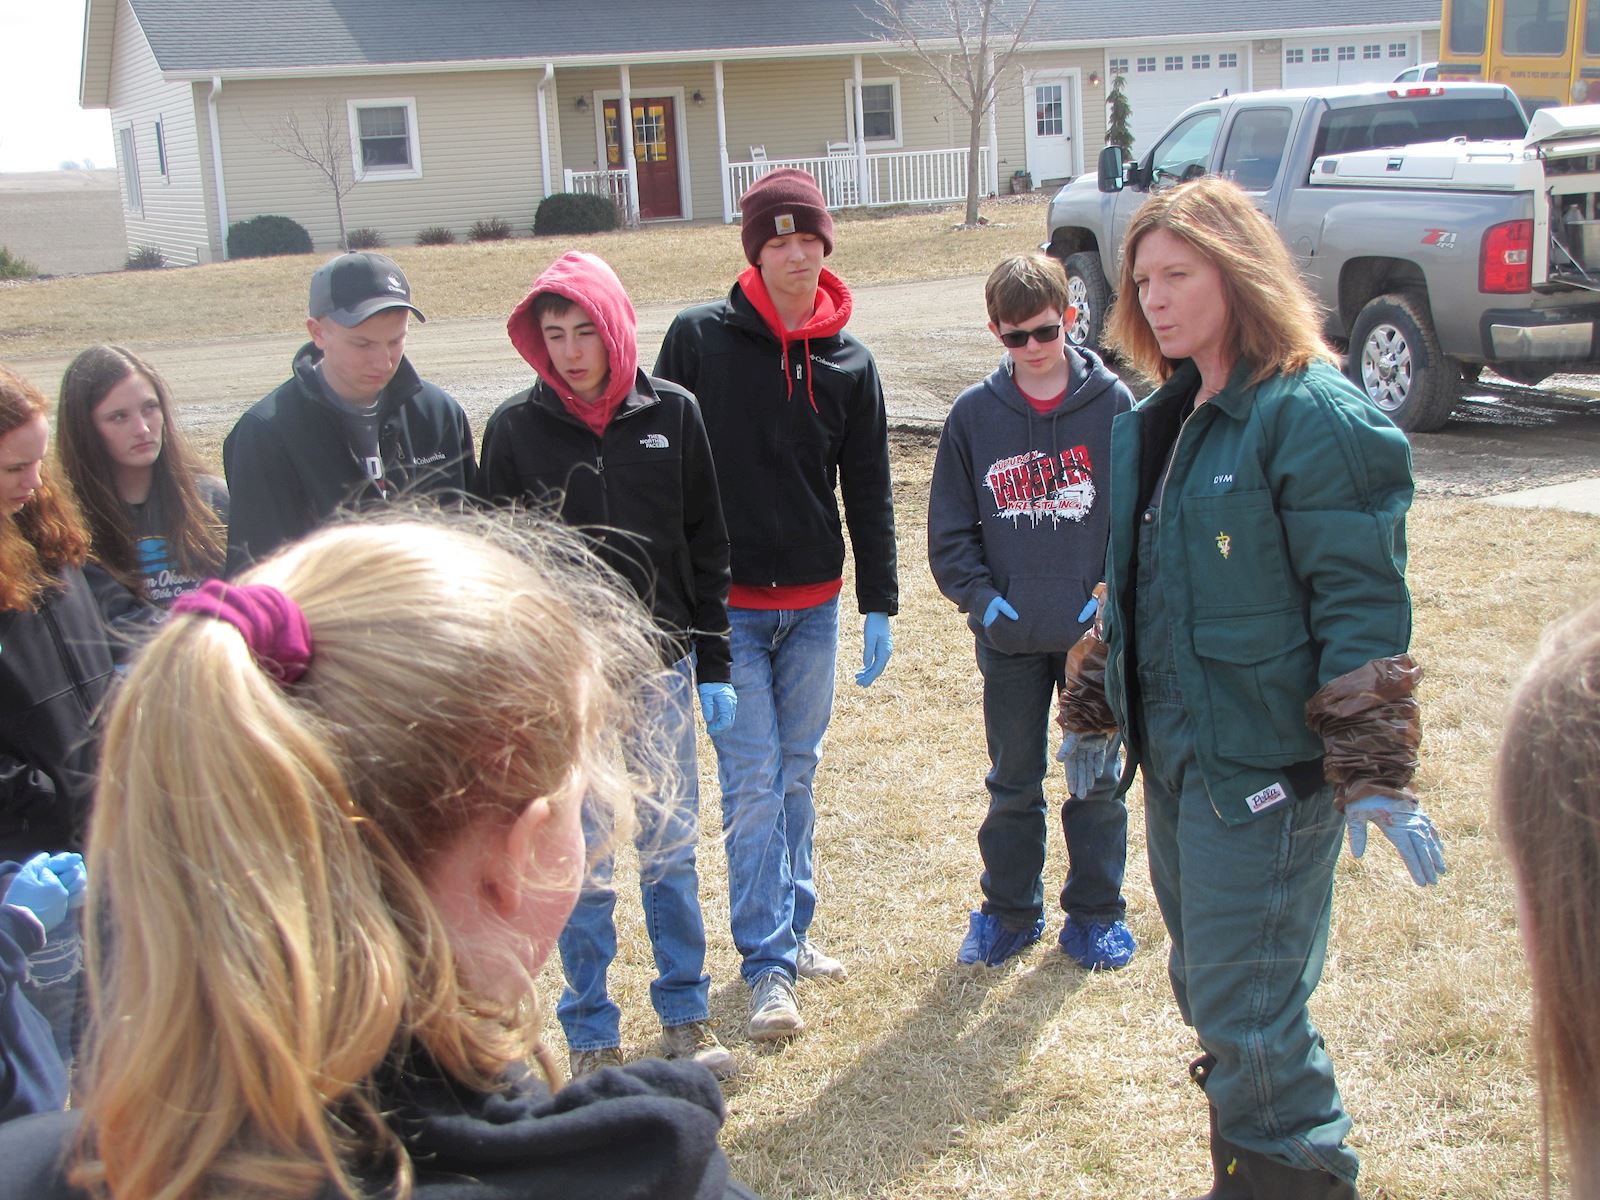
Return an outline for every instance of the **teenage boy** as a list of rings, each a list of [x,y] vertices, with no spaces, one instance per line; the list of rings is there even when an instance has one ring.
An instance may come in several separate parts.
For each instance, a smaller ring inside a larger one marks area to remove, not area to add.
[[[385,256],[366,252],[338,255],[314,272],[310,283],[307,328],[312,340],[295,355],[292,377],[248,410],[223,442],[224,466],[230,497],[226,572],[231,575],[326,522],[336,509],[409,494],[459,500],[471,492],[476,479],[471,432],[466,414],[449,395],[419,377],[404,353],[410,315],[425,320],[398,265]]]
[[[694,391],[704,414],[728,521],[732,553],[732,678],[741,703],[733,727],[714,735],[729,873],[731,925],[744,979],[752,990],[748,1033],[755,1040],[784,1039],[804,1029],[793,984],[797,977],[840,979],[846,968],[808,939],[817,901],[813,867],[813,781],[833,701],[844,546],[835,486],[841,489],[854,552],[856,599],[864,617],[862,687],[873,683],[891,656],[889,618],[899,610],[885,407],[875,362],[865,347],[845,330],[853,301],[843,282],[821,264],[833,247],[834,225],[815,181],[803,171],[779,168],[763,176],[741,198],[743,247],[749,264],[724,300],[682,311],[665,336],[654,372]]]
[[[960,394],[947,417],[936,456],[928,519],[928,559],[939,590],[968,616],[983,684],[983,713],[991,768],[986,778],[990,807],[977,835],[983,865],[981,910],[972,912],[957,961],[997,966],[1040,939],[1045,925],[1042,878],[1046,847],[1045,773],[1051,695],[1063,685],[1066,655],[1093,616],[1092,591],[1102,575],[1108,535],[1108,497],[1097,473],[1109,460],[1111,421],[1132,406],[1130,392],[1092,352],[1070,346],[1063,333],[1075,318],[1063,270],[1055,260],[1034,252],[1005,259],[988,277],[985,294],[990,329],[1007,351],[992,376]],[[1070,868],[1059,900],[1067,915],[1059,940],[1062,950],[1088,969],[1124,967],[1135,950],[1121,893],[1126,857],[1126,807],[1116,798],[1117,756],[1114,746],[1100,769],[1068,775],[1069,793],[1061,814]]]
[[[647,716],[634,742],[640,767],[667,762],[672,773],[654,799],[640,806],[637,834],[642,902],[658,974],[650,989],[665,1058],[693,1058],[724,1080],[736,1075],[736,1063],[709,1025],[709,976],[704,972],[705,940],[696,867],[699,798],[692,696],[696,686],[708,731],[715,735],[733,722],[737,700],[729,679],[727,600],[729,548],[707,438],[692,395],[638,370],[635,311],[613,269],[593,254],[569,251],[541,274],[507,321],[509,339],[539,375],[539,382],[502,404],[484,428],[480,489],[489,502],[544,508],[585,533],[601,556],[653,612],[669,669],[647,697]],[[558,945],[567,984],[556,1011],[568,1042],[573,1078],[622,1062],[618,1007],[606,992],[607,971],[617,952],[611,858],[596,861]],[[591,843],[603,843],[607,830],[590,829]]]

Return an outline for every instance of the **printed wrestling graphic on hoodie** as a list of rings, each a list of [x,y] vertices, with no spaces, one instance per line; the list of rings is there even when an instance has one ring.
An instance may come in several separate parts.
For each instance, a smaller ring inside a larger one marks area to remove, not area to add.
[[[1068,348],[1068,385],[1056,406],[1040,413],[1016,385],[1009,355],[989,378],[962,393],[952,407],[941,436],[930,493],[928,536],[929,565],[941,592],[967,614],[974,636],[993,649],[1014,654],[1066,651],[1086,627],[1076,619],[1102,575],[1109,525],[1107,494],[1096,476],[1096,466],[1109,462],[1111,424],[1115,416],[1131,408],[1131,393],[1094,353]],[[982,627],[982,616],[995,596],[1004,596],[1019,616]]]

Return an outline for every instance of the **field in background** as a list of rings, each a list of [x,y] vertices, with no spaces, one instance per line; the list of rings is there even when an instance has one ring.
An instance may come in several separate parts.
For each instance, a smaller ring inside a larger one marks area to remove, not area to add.
[[[726,1145],[738,1174],[767,1197],[940,1198],[1185,1196],[1205,1190],[1205,1104],[1183,1071],[1195,1045],[1178,1018],[1165,972],[1166,940],[1149,885],[1138,789],[1132,795],[1127,898],[1141,952],[1123,973],[1089,976],[1053,949],[1058,913],[1041,948],[1002,970],[957,966],[954,955],[979,892],[975,833],[985,807],[979,681],[964,620],[934,591],[922,546],[933,442],[901,438],[895,461],[902,597],[891,666],[868,691],[851,680],[860,652],[860,618],[843,620],[837,705],[818,778],[819,941],[853,969],[844,985],[801,984],[808,1033],[786,1049],[760,1049],[743,1038],[746,995],[726,928],[726,888],[712,750],[702,737],[702,877],[713,983],[713,1020],[740,1057],[744,1078],[730,1087]],[[1329,1043],[1355,1127],[1351,1142],[1364,1158],[1363,1197],[1482,1199],[1538,1195],[1539,1109],[1525,1046],[1529,998],[1508,879],[1491,825],[1488,788],[1503,699],[1545,624],[1600,586],[1600,519],[1540,512],[1538,538],[1524,537],[1522,516],[1478,502],[1423,500],[1410,525],[1417,659],[1425,666],[1423,767],[1417,784],[1443,835],[1451,871],[1437,889],[1417,890],[1389,845],[1376,837],[1363,863],[1341,858],[1328,969],[1312,1010]],[[631,879],[618,875],[623,953],[613,973],[629,1056],[649,1053],[656,1032],[647,997],[649,955]],[[1065,878],[1058,825],[1052,816],[1047,898]],[[1064,791],[1058,774],[1049,783],[1055,805]]]
[[[0,286],[0,359],[78,349],[96,342],[152,344],[285,332],[304,327],[308,279],[326,253],[214,264],[155,272],[119,272]],[[723,295],[745,263],[736,230],[719,224],[665,225],[610,234],[533,238],[442,247],[399,246],[383,249],[401,265],[424,312],[436,319],[505,315],[555,256],[573,246],[604,257],[626,282],[634,303],[699,301]],[[981,212],[992,223],[980,230],[955,230],[959,209],[886,216],[841,216],[848,229],[829,264],[855,287],[882,282],[940,278],[988,271],[1004,255],[1038,243],[1044,237],[1044,197],[1031,195],[986,201]]]

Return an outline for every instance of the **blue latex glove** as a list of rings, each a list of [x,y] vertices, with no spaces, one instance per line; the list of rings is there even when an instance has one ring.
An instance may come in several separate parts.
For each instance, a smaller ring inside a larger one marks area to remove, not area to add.
[[[697,689],[707,733],[712,735],[721,734],[733,726],[736,717],[737,699],[735,690],[730,683],[701,683]]]
[[[1344,811],[1352,856],[1361,859],[1366,847],[1369,822],[1376,825],[1396,848],[1418,886],[1427,886],[1437,883],[1440,874],[1447,870],[1438,833],[1430,819],[1415,804],[1383,796],[1361,798],[1347,804]]]
[[[855,676],[858,686],[868,687],[877,679],[887,665],[892,652],[892,641],[888,615],[884,613],[868,613],[865,617],[863,633],[863,669]]]
[[[1112,740],[1112,734],[1080,734],[1068,732],[1063,735],[1062,744],[1056,756],[1057,760],[1063,763],[1070,795],[1076,798],[1086,796],[1105,769],[1107,756]]]
[[[49,855],[47,864],[50,869],[67,889],[69,897],[69,909],[81,908],[87,899],[87,869],[81,854],[70,852]]]
[[[990,628],[1001,615],[1012,621],[1019,620],[1019,615],[1012,605],[1002,596],[996,595],[990,602],[985,611],[981,623],[984,628]]]
[[[27,860],[17,874],[13,876],[1,903],[27,909],[36,916],[47,933],[61,923],[68,911],[70,899],[69,889],[50,867],[50,855],[40,853]],[[81,857],[71,855],[78,863],[81,870]]]
[[[1079,623],[1086,623],[1092,620],[1097,614],[1099,607],[1099,600],[1092,595],[1076,618]]]

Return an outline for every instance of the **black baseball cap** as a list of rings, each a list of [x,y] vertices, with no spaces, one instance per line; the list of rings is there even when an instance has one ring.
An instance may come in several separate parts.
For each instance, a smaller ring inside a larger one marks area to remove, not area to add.
[[[344,253],[326,263],[312,275],[309,292],[309,315],[313,318],[329,318],[341,326],[354,327],[382,311],[394,308],[407,308],[423,322],[426,316],[412,303],[408,281],[398,265],[387,256],[369,252]]]

